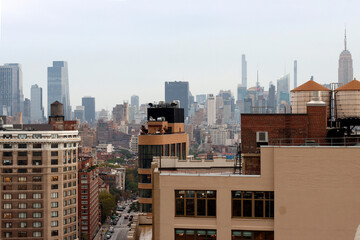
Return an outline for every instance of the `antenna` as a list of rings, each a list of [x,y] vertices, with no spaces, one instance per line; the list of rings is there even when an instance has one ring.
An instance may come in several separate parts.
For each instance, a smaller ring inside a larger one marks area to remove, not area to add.
[[[346,31],[346,26],[345,24],[345,29],[344,42],[345,50],[347,50],[347,44]]]

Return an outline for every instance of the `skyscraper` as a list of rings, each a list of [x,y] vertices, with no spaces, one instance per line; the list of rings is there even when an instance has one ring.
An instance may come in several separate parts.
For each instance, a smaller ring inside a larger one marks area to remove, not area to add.
[[[277,97],[276,101],[279,107],[279,110],[284,110],[284,106],[286,108],[288,108],[290,104],[290,76],[291,75],[287,74],[277,80]]]
[[[294,63],[294,88],[298,87],[297,86],[297,60],[295,60]]]
[[[247,62],[245,56],[245,54],[243,54],[242,57],[242,87],[248,88],[247,87]]]
[[[30,114],[32,123],[39,123],[43,122],[44,118],[43,98],[42,92],[42,88],[35,84],[31,86],[31,112]]]
[[[25,99],[23,103],[22,120],[23,124],[30,124],[31,121],[30,117],[31,107],[31,103],[30,99],[26,98]]]
[[[338,83],[342,84],[343,85],[353,80],[353,67],[351,54],[347,49],[347,42],[346,35],[346,31],[345,29],[344,45],[345,49],[341,52],[339,59],[338,76]]]
[[[188,115],[189,101],[189,83],[187,82],[180,81],[177,81],[173,82],[165,82],[165,100],[166,102],[170,102],[175,100],[179,100],[180,102],[180,107],[184,109],[185,119]]]
[[[56,101],[62,102],[64,109],[64,113],[65,119],[69,120],[71,115],[71,111],[69,91],[68,70],[68,65],[66,61],[53,61],[53,66],[48,68],[48,111],[50,116],[50,104]]]
[[[89,124],[93,124],[95,121],[95,98],[93,97],[83,97],[82,100],[82,105],[85,109],[85,119]]]
[[[209,126],[215,125],[216,121],[216,99],[214,95],[212,94],[208,94],[207,97],[207,122]]]
[[[268,103],[267,105],[269,114],[270,113],[276,113],[276,107],[275,90],[275,84],[274,86],[272,82],[270,82],[269,87]]]
[[[5,64],[2,66],[0,66],[0,114],[5,115],[11,116],[19,112],[23,112],[23,104],[24,100],[23,91],[22,72],[21,65],[16,63],[11,64]]]
[[[136,108],[135,112],[139,111],[139,96],[135,95],[132,95],[131,98],[131,104],[129,105],[133,106],[137,107]]]

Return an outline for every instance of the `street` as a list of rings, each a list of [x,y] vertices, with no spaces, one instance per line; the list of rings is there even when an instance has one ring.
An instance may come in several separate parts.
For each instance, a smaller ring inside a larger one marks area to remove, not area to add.
[[[129,227],[127,226],[129,222],[129,220],[124,218],[125,215],[128,214],[129,208],[129,206],[127,206],[124,211],[123,211],[119,220],[116,225],[112,226],[114,227],[114,232],[111,237],[110,239],[113,240],[126,240],[127,238],[127,234],[129,230]]]

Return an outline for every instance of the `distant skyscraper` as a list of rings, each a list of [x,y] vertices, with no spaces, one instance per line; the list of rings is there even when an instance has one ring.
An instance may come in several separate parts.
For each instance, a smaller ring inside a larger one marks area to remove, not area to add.
[[[85,115],[85,119],[89,124],[93,124],[95,121],[95,98],[93,97],[83,97],[82,100],[82,106],[84,107]]]
[[[294,63],[294,88],[298,87],[297,86],[297,60],[295,60]]]
[[[208,94],[207,97],[207,122],[209,126],[217,124],[216,123],[216,99],[214,95],[212,94]]]
[[[199,104],[205,104],[206,102],[206,94],[199,94],[201,95],[196,95],[196,102]]]
[[[247,63],[244,53],[242,56],[242,87],[248,88],[247,87]]]
[[[271,113],[276,113],[276,106],[275,91],[275,87],[272,83],[271,81],[269,87],[268,104],[268,112]]]
[[[20,64],[15,63],[13,64],[6,64],[0,67],[0,114],[5,115],[11,116],[19,112],[23,112],[23,105],[24,99],[23,92],[22,73],[22,69]]]
[[[139,96],[135,95],[131,96],[131,106],[135,106],[136,108],[135,112],[138,112],[139,110]]]
[[[277,103],[279,107],[280,110],[280,107],[283,111],[283,107],[287,107],[288,108],[290,104],[290,75],[288,74],[284,75],[284,76],[277,80]]]
[[[48,112],[50,116],[50,106],[53,102],[58,101],[63,104],[64,110],[65,119],[70,120],[71,112],[69,90],[68,69],[68,65],[66,61],[53,61],[53,66],[48,68]]]
[[[23,124],[30,124],[31,122],[30,115],[31,103],[30,99],[26,98],[25,99],[23,104],[24,108],[23,106],[23,112],[22,116]]]
[[[189,101],[189,83],[187,82],[180,81],[177,81],[173,82],[165,82],[165,100],[166,102],[170,102],[175,100],[179,100],[180,102],[180,107],[184,109],[185,119],[188,115]]]
[[[43,122],[44,118],[43,98],[42,92],[42,88],[37,85],[32,85],[31,88],[31,108],[30,112],[31,122],[34,123],[39,123]]]
[[[353,80],[353,66],[351,54],[347,49],[347,44],[346,33],[346,29],[345,31],[344,45],[345,49],[341,52],[339,59],[338,76],[338,83],[343,84],[343,85]]]
[[[74,111],[74,120],[79,120],[80,122],[81,123],[85,121],[85,107],[83,106],[77,106],[75,110]]]

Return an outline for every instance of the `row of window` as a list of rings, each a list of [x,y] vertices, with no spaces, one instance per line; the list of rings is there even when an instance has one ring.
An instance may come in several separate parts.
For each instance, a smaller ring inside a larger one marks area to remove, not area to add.
[[[18,203],[17,206],[18,209],[26,209],[30,208],[31,205],[32,207],[34,209],[38,209],[42,208],[42,204],[40,203],[33,203],[28,205],[27,203]],[[3,205],[3,209],[13,209],[13,204],[11,203],[4,203]]]
[[[17,233],[17,237],[22,238],[33,236],[31,237],[42,237],[42,232],[40,231],[35,231],[31,233],[33,234],[28,236],[28,233],[26,232],[20,231]],[[13,237],[13,233],[11,232],[4,232],[3,235],[4,238],[11,238]]]
[[[29,225],[33,227],[34,228],[38,228],[42,227],[42,222],[31,222],[33,223]],[[27,222],[19,222],[18,224],[17,222],[17,227],[20,228],[27,228],[28,224]],[[4,222],[3,226],[5,227],[3,228],[11,228],[13,227],[13,223],[11,222]]]
[[[274,218],[274,192],[252,191],[232,191],[232,217],[257,218]],[[216,217],[216,191],[208,190],[175,190],[175,216],[182,217],[190,216],[191,217]]]
[[[16,182],[17,179],[17,182],[27,182],[28,180],[28,178],[26,177],[3,177],[3,182]],[[42,177],[40,176],[33,176],[32,178],[28,177],[30,178],[29,181],[34,182],[40,182],[42,181]]]
[[[2,163],[3,163],[4,166],[12,166],[13,164],[13,160],[11,159],[3,159]],[[17,165],[24,166],[28,165],[28,160],[20,159],[17,160]],[[32,159],[32,165],[37,165],[35,166],[42,165],[42,160],[38,159],[34,159],[33,161]],[[76,158],[73,158],[71,161],[70,157],[67,162],[65,157],[63,160],[63,164],[71,163],[76,163]],[[51,159],[51,165],[58,165],[58,159]],[[66,170],[67,169],[63,170],[66,171]],[[70,168],[71,170],[71,167]]]
[[[17,169],[9,168],[3,168],[2,173],[40,173],[42,172],[42,168],[32,168],[34,169],[22,168]]]
[[[32,198],[30,198],[31,195],[26,193],[18,193],[18,198],[16,199],[38,199],[42,199],[42,194],[40,193],[32,193],[32,194]],[[13,194],[14,196],[15,194],[8,193],[4,193],[3,195],[3,199],[5,200],[9,200],[13,199]],[[14,198],[15,199],[17,198]]]
[[[28,185],[30,186],[26,185],[17,185],[17,189],[15,185],[5,185],[1,188],[4,190],[17,190],[15,189],[20,190],[42,190],[42,185]]]
[[[217,235],[216,234],[216,230],[192,229],[175,229],[175,240],[216,240]],[[249,231],[233,230],[232,233],[232,240],[274,240],[274,232],[272,231]]]
[[[4,212],[3,215],[3,219],[12,219],[13,217],[18,217],[17,218],[21,219],[28,218],[28,214],[29,213],[24,212],[20,212],[15,216],[15,213],[8,212]],[[32,218],[42,218],[42,213],[40,212],[33,212],[32,215],[29,216],[30,217],[32,216]]]

